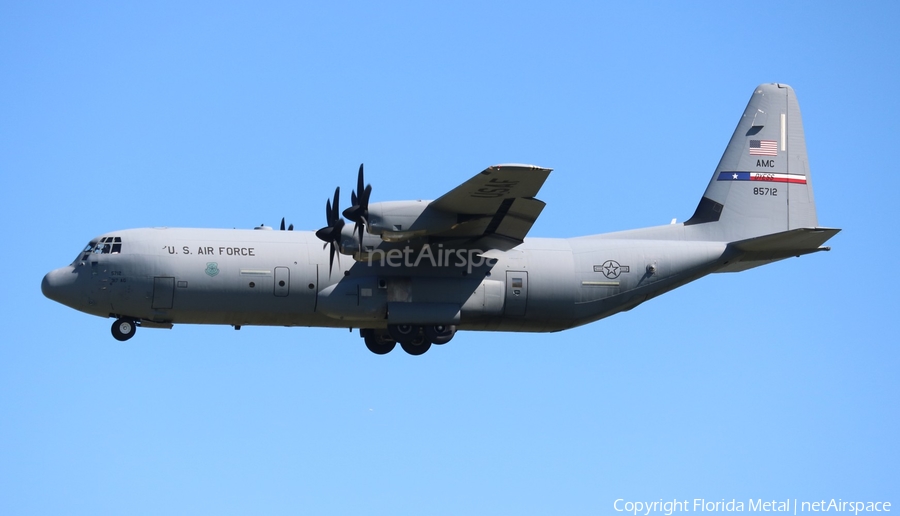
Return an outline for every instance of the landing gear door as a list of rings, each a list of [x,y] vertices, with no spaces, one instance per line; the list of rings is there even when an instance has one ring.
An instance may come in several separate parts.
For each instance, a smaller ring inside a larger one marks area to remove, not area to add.
[[[526,271],[506,271],[506,286],[505,315],[510,316],[524,316],[526,311],[527,301],[528,276]]]

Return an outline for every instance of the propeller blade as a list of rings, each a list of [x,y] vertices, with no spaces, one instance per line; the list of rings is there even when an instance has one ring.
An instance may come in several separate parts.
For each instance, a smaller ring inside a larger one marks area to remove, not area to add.
[[[337,261],[340,268],[340,254],[337,250],[334,242],[330,242],[329,261],[329,279],[332,273],[335,255],[337,255]]]
[[[367,222],[365,218],[361,218],[361,223],[357,223],[354,231],[358,228],[359,236],[359,249],[361,253],[363,250],[363,242],[364,230],[367,225]]]
[[[355,223],[354,234],[359,234],[359,244],[361,250],[365,230],[368,224],[369,213],[368,210],[369,199],[372,189],[371,185],[365,185],[364,174],[364,164],[361,164],[358,171],[357,184],[356,190],[351,193],[351,206],[343,212],[343,216]]]
[[[329,252],[329,278],[333,267],[335,254],[338,254],[338,264],[340,267],[340,244],[342,232],[345,222],[341,217],[339,207],[340,187],[336,187],[333,199],[326,200],[326,216],[327,226],[320,229],[315,233],[318,238],[326,243],[322,247],[330,247]],[[293,230],[293,225],[291,225],[289,230]]]
[[[333,205],[330,199],[326,200],[326,219],[327,225],[316,232],[316,236],[327,243],[332,242],[339,243],[341,231],[345,223],[339,213],[339,201],[340,187],[335,190]]]
[[[283,217],[281,221],[280,228],[281,231],[284,231],[285,229],[285,218]]]
[[[332,205],[333,210],[329,221],[329,225],[333,225],[340,217],[339,202],[340,187],[336,187],[334,197],[334,201]]]
[[[334,245],[332,242],[331,245],[329,255],[329,277],[331,276],[331,272],[333,268],[334,257],[335,251]]]

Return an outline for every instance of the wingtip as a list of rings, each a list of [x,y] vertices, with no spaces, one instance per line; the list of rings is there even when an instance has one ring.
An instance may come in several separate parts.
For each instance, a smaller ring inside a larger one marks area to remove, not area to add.
[[[513,168],[517,168],[531,170],[547,171],[548,172],[554,170],[552,169],[531,164],[513,163],[504,163],[491,166],[489,169]]]

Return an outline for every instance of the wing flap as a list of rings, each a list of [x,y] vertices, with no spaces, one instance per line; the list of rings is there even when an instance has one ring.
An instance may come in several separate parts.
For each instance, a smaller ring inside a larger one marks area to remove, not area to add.
[[[489,234],[493,233],[520,241],[522,241],[542,211],[545,205],[545,202],[532,198],[518,198],[514,200],[508,212],[502,216],[495,229],[489,226],[487,232]]]

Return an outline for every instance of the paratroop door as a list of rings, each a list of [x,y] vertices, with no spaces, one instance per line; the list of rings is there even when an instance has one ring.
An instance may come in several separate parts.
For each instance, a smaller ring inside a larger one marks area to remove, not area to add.
[[[527,304],[527,291],[528,281],[527,272],[523,271],[507,271],[506,276],[506,286],[505,315],[520,316],[524,316]]]

